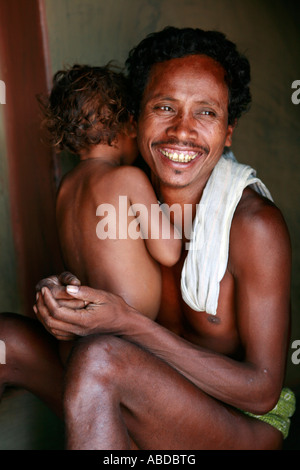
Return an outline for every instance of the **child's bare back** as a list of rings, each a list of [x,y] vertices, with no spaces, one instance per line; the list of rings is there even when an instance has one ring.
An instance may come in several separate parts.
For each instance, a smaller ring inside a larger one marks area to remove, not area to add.
[[[120,295],[130,304],[149,317],[155,318],[159,310],[161,291],[161,279],[159,263],[172,266],[179,259],[181,251],[181,240],[174,238],[175,228],[167,221],[169,232],[166,237],[160,219],[153,221],[150,208],[154,207],[161,218],[165,217],[159,207],[152,185],[143,171],[130,165],[138,154],[134,121],[121,101],[123,90],[123,83],[119,73],[115,76],[105,68],[95,68],[83,66],[75,66],[68,72],[62,72],[58,79],[59,91],[57,98],[53,88],[49,123],[52,124],[54,112],[59,130],[52,128],[52,133],[56,133],[60,149],[66,148],[80,156],[80,162],[62,181],[57,198],[57,223],[62,252],[66,268],[75,274],[85,284]],[[60,90],[67,87],[71,99],[63,104],[67,93],[60,95]],[[138,216],[132,208],[137,204],[144,208]],[[114,112],[117,116],[125,113],[125,117],[115,120]],[[105,85],[106,101],[103,97],[104,81]],[[73,127],[74,131],[67,134],[66,130]],[[78,108],[73,105],[75,94]],[[152,238],[153,229],[157,237]],[[91,89],[98,82],[96,90]],[[113,101],[112,92],[115,96]]]
[[[57,217],[60,239],[66,265],[70,271],[77,274],[84,284],[99,288],[121,295],[127,302],[149,317],[154,318],[159,310],[161,283],[159,261],[164,264],[174,264],[180,253],[179,240],[144,240],[141,235],[133,239],[127,228],[131,226],[133,232],[135,226],[134,222],[135,216],[130,214],[130,207],[137,203],[144,205],[150,216],[151,204],[157,204],[154,192],[145,174],[139,168],[124,166],[111,168],[97,159],[82,162],[66,178],[60,189],[57,200]],[[97,227],[104,218],[103,229],[107,229],[108,233],[97,234]],[[151,244],[157,245],[153,248],[157,262],[151,254]],[[102,216],[95,216],[100,207],[103,207]],[[174,242],[174,248],[168,251],[166,247]],[[138,197],[137,187],[144,197]],[[138,235],[140,229],[140,225],[135,228]]]

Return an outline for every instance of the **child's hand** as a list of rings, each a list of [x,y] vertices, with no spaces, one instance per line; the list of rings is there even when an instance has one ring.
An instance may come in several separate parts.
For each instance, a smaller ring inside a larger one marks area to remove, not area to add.
[[[67,293],[66,288],[67,285],[80,286],[81,282],[76,276],[71,273],[66,271],[58,275],[53,275],[41,280],[36,286],[36,292],[40,293],[43,287],[47,287],[51,291],[54,298],[58,301],[59,305],[63,306],[65,305],[71,308],[82,308],[83,302],[75,299]]]

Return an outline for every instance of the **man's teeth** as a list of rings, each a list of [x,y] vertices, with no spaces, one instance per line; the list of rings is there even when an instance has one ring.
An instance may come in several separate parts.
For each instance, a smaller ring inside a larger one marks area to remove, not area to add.
[[[177,162],[189,162],[193,160],[198,154],[199,153],[179,153],[161,150],[161,153],[165,156],[169,158],[171,160]]]

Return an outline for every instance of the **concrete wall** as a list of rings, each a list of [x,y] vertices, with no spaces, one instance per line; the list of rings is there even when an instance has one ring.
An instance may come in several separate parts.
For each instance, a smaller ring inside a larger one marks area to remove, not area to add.
[[[6,143],[4,121],[4,108],[5,104],[0,104],[0,255],[0,311],[8,311],[21,312],[20,300],[16,269],[16,263],[10,212],[10,204],[8,178],[7,152]],[[1,76],[1,68],[0,70],[0,78]]]

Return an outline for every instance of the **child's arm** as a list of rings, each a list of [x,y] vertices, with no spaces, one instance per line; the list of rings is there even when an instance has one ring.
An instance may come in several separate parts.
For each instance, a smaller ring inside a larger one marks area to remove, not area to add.
[[[158,202],[153,188],[149,180],[143,171],[135,167],[128,167],[127,180],[129,190],[128,193],[130,199],[132,212],[135,216],[139,225],[148,250],[152,257],[160,263],[166,266],[172,266],[179,260],[182,248],[182,238],[179,231],[170,221],[170,217],[166,210],[166,205],[161,206]],[[182,224],[182,217],[179,213],[179,223]]]

